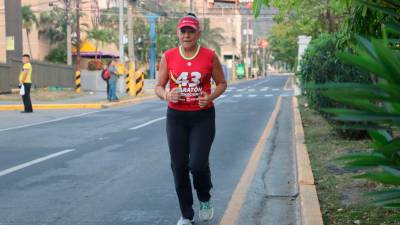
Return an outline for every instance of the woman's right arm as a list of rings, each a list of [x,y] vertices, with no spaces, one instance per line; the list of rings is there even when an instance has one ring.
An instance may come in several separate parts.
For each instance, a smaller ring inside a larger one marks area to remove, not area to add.
[[[155,92],[157,96],[161,99],[166,101],[170,101],[175,103],[179,101],[180,95],[180,93],[176,92],[173,90],[169,91],[165,90],[165,87],[169,79],[167,63],[165,58],[165,54],[164,54],[161,59],[160,63],[159,72],[156,85],[155,88]]]
[[[165,55],[163,55],[160,62],[159,71],[155,88],[155,92],[158,97],[163,100],[167,100],[167,92],[165,89],[165,87],[168,81],[168,72],[167,65],[165,57]]]

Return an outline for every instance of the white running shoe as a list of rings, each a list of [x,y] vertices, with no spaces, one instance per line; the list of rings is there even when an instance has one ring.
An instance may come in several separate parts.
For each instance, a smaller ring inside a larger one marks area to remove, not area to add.
[[[177,225],[193,225],[194,220],[193,222],[193,220],[185,219],[182,217],[178,220]]]
[[[199,219],[203,221],[208,221],[212,219],[213,217],[214,212],[213,207],[210,202],[211,201],[205,202],[200,202]]]

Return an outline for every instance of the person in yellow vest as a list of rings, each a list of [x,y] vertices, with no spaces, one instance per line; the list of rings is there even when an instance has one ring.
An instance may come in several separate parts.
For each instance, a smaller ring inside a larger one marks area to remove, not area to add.
[[[19,76],[19,82],[20,86],[24,86],[25,93],[22,96],[22,98],[24,106],[24,111],[21,111],[21,113],[31,113],[33,112],[32,105],[30,97],[30,93],[32,82],[31,77],[32,71],[32,67],[30,63],[30,55],[26,54],[22,56],[22,60],[23,66]]]

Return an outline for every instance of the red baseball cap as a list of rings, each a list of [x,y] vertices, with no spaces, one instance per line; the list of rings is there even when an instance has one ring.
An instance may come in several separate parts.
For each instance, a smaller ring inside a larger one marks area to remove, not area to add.
[[[197,18],[189,15],[190,16],[185,16],[179,19],[178,23],[177,28],[180,29],[184,27],[191,27],[196,30],[199,30],[200,28],[200,24]]]

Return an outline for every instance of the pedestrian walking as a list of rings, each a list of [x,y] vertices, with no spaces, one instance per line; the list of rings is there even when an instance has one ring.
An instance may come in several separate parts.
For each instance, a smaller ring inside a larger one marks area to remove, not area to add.
[[[112,59],[110,64],[109,65],[108,69],[110,74],[110,77],[108,81],[109,87],[108,96],[108,100],[111,101],[118,101],[118,99],[116,95],[116,91],[117,81],[119,78],[117,67],[117,61],[114,59]]]
[[[19,86],[24,89],[24,92],[22,96],[22,100],[24,105],[24,110],[20,112],[22,113],[32,113],[33,111],[30,95],[30,93],[32,82],[31,78],[32,72],[32,67],[30,63],[30,55],[26,54],[24,54],[22,58],[22,61],[23,65],[21,70],[19,74]]]
[[[190,13],[179,19],[177,27],[177,35],[179,39],[180,46],[168,50],[163,54],[160,64],[159,74],[155,90],[158,97],[168,102],[166,129],[172,169],[176,191],[182,216],[178,221],[177,225],[192,225],[194,218],[192,184],[189,173],[193,176],[193,185],[199,201],[199,220],[212,220],[214,210],[211,204],[211,196],[210,191],[212,187],[211,174],[209,163],[209,154],[215,135],[215,110],[213,101],[224,92],[227,86],[220,62],[213,50],[201,46],[198,42],[201,35],[200,22],[194,14]],[[216,86],[215,90],[211,89],[211,80],[215,80]],[[169,83],[169,91],[165,88]]]

